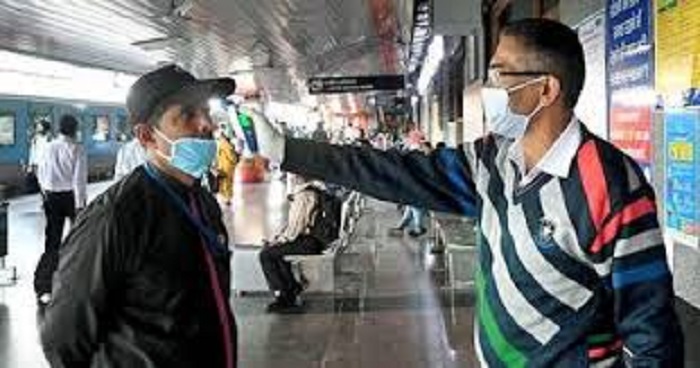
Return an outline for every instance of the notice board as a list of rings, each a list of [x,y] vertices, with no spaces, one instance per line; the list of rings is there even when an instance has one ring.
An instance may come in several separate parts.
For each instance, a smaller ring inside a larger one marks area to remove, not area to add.
[[[669,234],[679,241],[692,246],[697,246],[700,233],[700,185],[698,181],[700,177],[700,111],[689,109],[672,109],[665,113],[665,189],[665,223]]]
[[[700,0],[658,0],[656,6],[657,72],[657,89],[664,97],[669,106],[679,106],[700,105],[700,94],[697,93],[697,89],[700,85]]]

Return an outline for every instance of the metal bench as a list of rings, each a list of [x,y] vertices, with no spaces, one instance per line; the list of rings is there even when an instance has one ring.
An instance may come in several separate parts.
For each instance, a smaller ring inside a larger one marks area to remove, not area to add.
[[[233,254],[231,258],[232,278],[231,286],[237,295],[241,296],[245,294],[260,293],[265,293],[269,292],[269,287],[266,280],[259,261],[259,253],[264,248],[260,245],[250,244],[236,244],[233,250]]]
[[[288,255],[283,258],[290,262],[299,281],[304,285],[306,291],[319,292],[331,292],[335,291],[335,272],[336,258],[340,254],[347,248],[359,217],[358,209],[361,196],[353,191],[343,203],[341,209],[341,225],[338,239],[329,245],[323,253],[314,255]]]
[[[461,289],[473,286],[473,280],[478,244],[478,229],[474,219],[454,215],[431,213],[431,229],[432,251],[436,248],[445,253],[447,263],[446,267],[447,277],[451,289]]]

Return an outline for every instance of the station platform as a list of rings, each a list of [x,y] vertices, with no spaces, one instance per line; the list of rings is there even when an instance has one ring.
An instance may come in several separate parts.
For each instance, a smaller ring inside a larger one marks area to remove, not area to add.
[[[474,309],[474,296],[470,287],[452,285],[448,276],[446,256],[431,253],[430,236],[417,239],[391,234],[388,230],[398,222],[400,214],[395,205],[369,200],[358,222],[350,249],[337,270],[338,285],[334,293],[312,293],[304,296],[306,311],[302,314],[283,315],[267,314],[263,311],[272,298],[267,294],[244,295],[232,293],[231,303],[238,322],[240,345],[240,368],[286,367],[291,368],[374,368],[429,368],[478,367],[472,346]],[[0,368],[46,368],[36,329],[36,306],[32,289],[32,273],[42,248],[44,220],[38,195],[12,199],[9,211],[9,248],[8,265],[17,266],[19,278],[15,286],[0,287]],[[224,209],[226,223],[236,244],[253,245],[272,234],[285,220],[286,209],[285,186],[280,180],[268,183],[236,185],[234,205]],[[679,299],[678,309],[683,321],[686,337],[687,367],[700,367],[700,355],[692,349],[700,340],[700,313]],[[90,185],[89,194],[92,199],[111,184],[106,182]],[[441,225],[448,236],[460,237],[458,229],[449,227],[459,222],[445,222]],[[371,263],[353,262],[358,254]]]

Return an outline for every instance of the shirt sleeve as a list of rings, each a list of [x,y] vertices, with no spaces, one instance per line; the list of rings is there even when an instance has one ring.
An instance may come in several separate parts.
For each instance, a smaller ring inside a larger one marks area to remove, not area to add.
[[[52,151],[55,148],[49,143],[44,149],[43,155],[37,164],[37,177],[39,184],[41,190],[44,191],[48,189],[49,177],[48,179],[49,165],[49,158],[53,157]]]
[[[87,162],[87,156],[83,147],[81,146],[77,146],[77,160],[73,176],[73,185],[76,196],[76,207],[81,208],[85,207],[87,203],[87,183],[88,179]]]
[[[648,185],[643,194],[635,197],[611,215],[603,227],[593,248],[594,254],[603,265],[602,275],[604,282],[612,291],[616,329],[621,339],[626,366],[633,367],[683,367],[683,334],[674,307],[674,294],[672,276],[667,263],[667,257],[661,230],[658,222],[655,201],[652,189]]]
[[[474,146],[470,144],[454,149],[443,149],[435,151],[429,155],[418,152],[403,153],[396,150],[382,151],[367,147],[339,146],[299,139],[288,138],[286,142],[283,170],[300,174],[345,186],[383,200],[414,205],[439,211],[450,212],[471,216],[476,214],[476,196],[473,177],[475,167]]]
[[[38,156],[38,146],[37,148],[38,143],[38,139],[34,138],[31,142],[31,146],[30,148],[28,164],[31,166],[32,165],[36,166],[37,165],[39,161]]]

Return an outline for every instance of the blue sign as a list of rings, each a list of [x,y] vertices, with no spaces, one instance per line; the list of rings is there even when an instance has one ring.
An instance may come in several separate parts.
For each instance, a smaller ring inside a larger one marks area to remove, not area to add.
[[[618,91],[627,89],[646,88],[653,86],[654,76],[654,67],[653,38],[654,40],[651,0],[608,0],[606,15],[607,19],[607,28],[606,32],[607,46],[606,58],[608,67],[608,90],[612,96]]]
[[[665,115],[665,148],[666,170],[665,176],[666,186],[665,202],[666,214],[666,226],[688,235],[697,236],[700,229],[700,214],[698,210],[698,202],[700,194],[697,181],[700,177],[700,145],[698,141],[700,137],[700,111],[678,109],[669,111]]]

